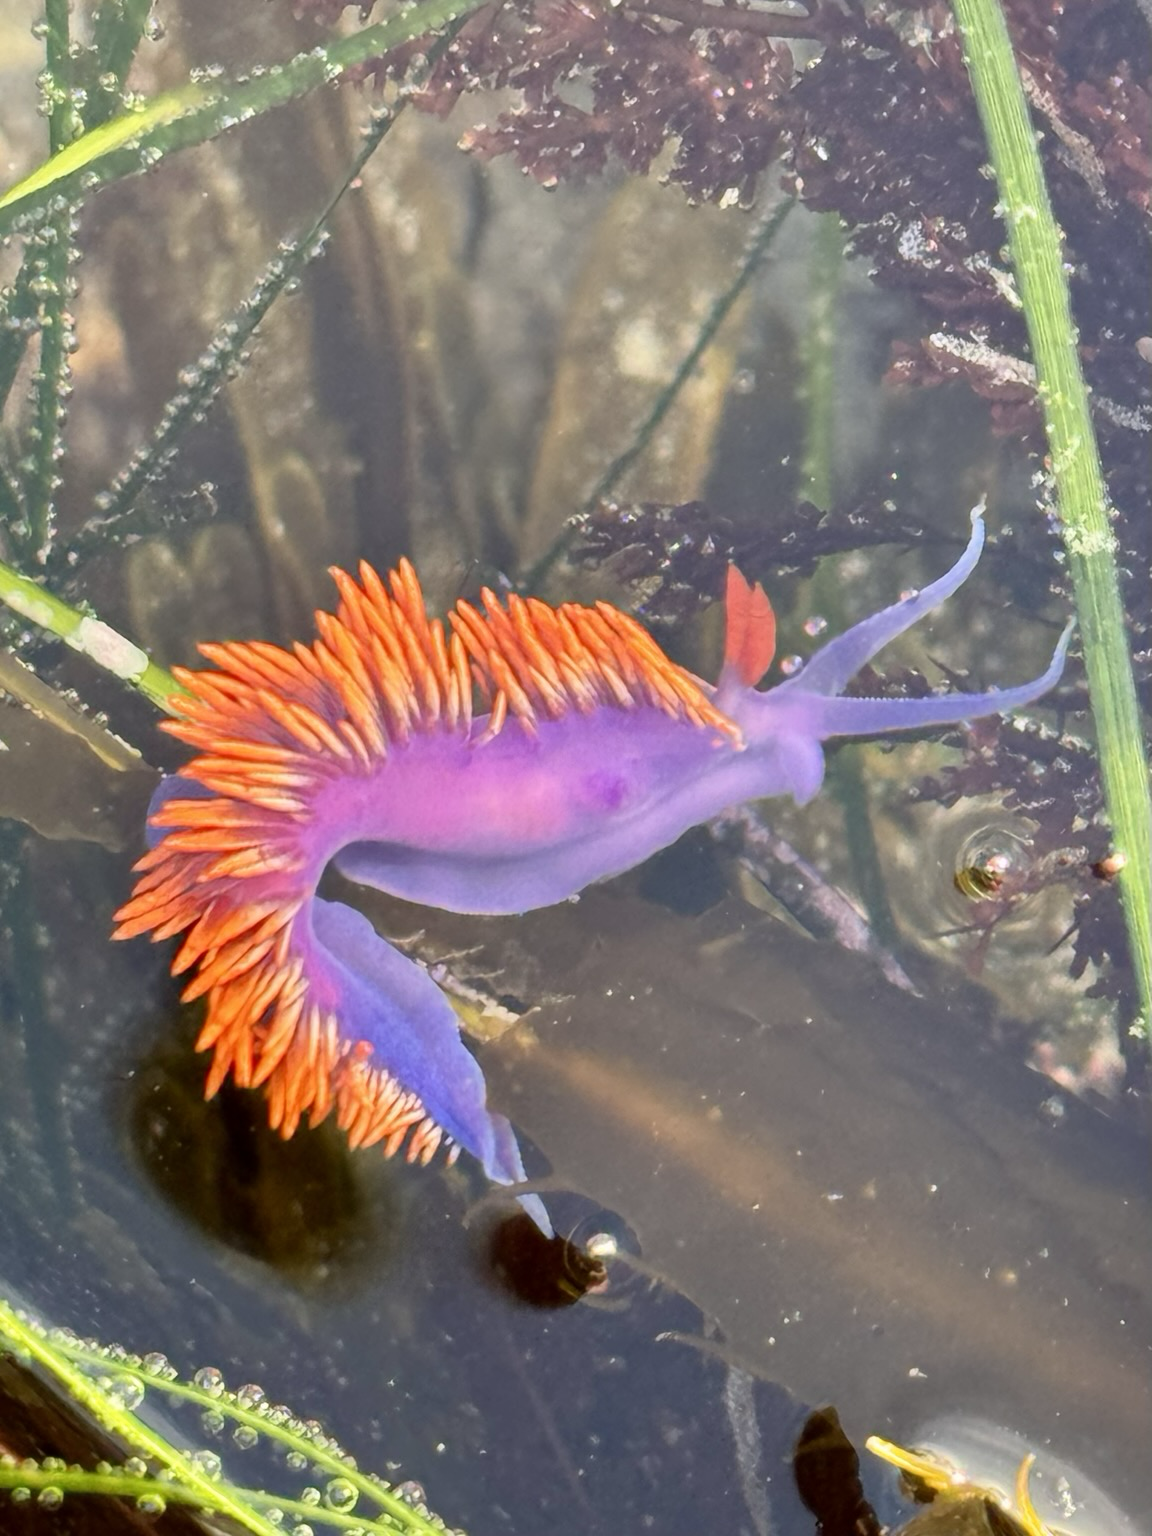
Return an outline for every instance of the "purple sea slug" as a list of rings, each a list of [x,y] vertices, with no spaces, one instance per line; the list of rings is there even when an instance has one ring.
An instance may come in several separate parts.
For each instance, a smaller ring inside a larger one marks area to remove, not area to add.
[[[978,562],[984,526],[974,513],[972,537],[959,561],[941,579],[829,641],[797,674],[765,692],[756,687],[773,657],[775,624],[766,596],[729,571],[725,662],[715,687],[671,663],[641,625],[606,603],[585,607],[483,593],[484,613],[461,601],[447,622],[427,619],[416,573],[403,561],[386,584],[364,563],[356,580],[333,569],[341,601],[335,614],[316,613],[318,640],[289,650],[259,642],[202,645],[210,669],[180,671],[165,729],[199,753],[156,791],[149,818],[152,846],[138,864],[134,897],[117,913],[117,937],[185,935],[171,969],[194,973],[182,996],[208,999],[198,1047],[215,1051],[205,1091],[212,1095],[226,1077],[266,1089],[271,1123],[288,1137],[305,1114],[316,1123],[334,1109],[353,1146],[376,1143],[425,1163],[446,1138],[451,1156],[468,1149],[494,1181],[515,1185],[524,1175],[511,1124],[487,1107],[483,1074],[462,1041],[453,1009],[427,972],[383,941],[361,913],[315,894],[324,867],[414,902],[464,913],[508,914],[563,901],[592,882],[626,871],[709,817],[744,801],[786,793],[803,804],[820,790],[826,740],[947,724],[1025,706],[1053,687],[1061,674],[1070,631],[1066,630],[1044,675],[1016,688],[911,699],[843,697],[844,686],[881,648],[956,591]],[[549,1220],[537,1196],[522,1202],[546,1232]]]

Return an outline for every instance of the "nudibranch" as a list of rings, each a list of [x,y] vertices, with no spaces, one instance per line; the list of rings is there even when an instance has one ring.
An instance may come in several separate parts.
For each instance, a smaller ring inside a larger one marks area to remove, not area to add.
[[[626,871],[703,821],[743,801],[786,793],[806,803],[821,787],[826,740],[947,724],[1023,706],[1050,689],[1061,675],[1068,631],[1041,678],[1003,691],[883,699],[841,696],[847,683],[872,656],[960,587],[979,559],[984,531],[976,513],[968,547],[947,575],[829,641],[794,675],[765,692],[756,688],[773,658],[775,622],[765,594],[729,571],[725,661],[716,687],[671,662],[640,624],[605,602],[589,607],[482,593],[483,612],[461,600],[445,623],[428,619],[415,571],[404,561],[385,583],[365,562],[358,579],[333,569],[340,605],[316,616],[317,640],[288,649],[261,642],[202,645],[209,668],[176,672],[182,688],[163,727],[198,753],[152,797],[150,841],[132,898],[117,914],[117,937],[185,935],[171,969],[194,973],[182,996],[208,999],[198,1048],[215,1052],[205,1091],[211,1096],[229,1074],[242,1086],[264,1085],[272,1124],[288,1137],[305,1114],[315,1123],[333,1110],[353,1145],[376,1143],[425,1163],[445,1139],[452,1157],[463,1146],[498,1183],[518,1184],[524,1171],[512,1126],[486,1105],[484,1081],[447,1000],[426,971],[383,941],[361,913],[315,894],[329,862],[351,879],[416,902],[467,914],[510,914],[562,901],[592,882]],[[522,1201],[546,1232],[549,1220],[537,1196]]]

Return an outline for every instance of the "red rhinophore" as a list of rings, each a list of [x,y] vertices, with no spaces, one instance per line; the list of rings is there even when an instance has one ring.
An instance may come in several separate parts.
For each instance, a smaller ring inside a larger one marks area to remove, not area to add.
[[[775,616],[768,598],[761,585],[751,586],[734,564],[728,567],[726,591],[726,630],[724,664],[744,686],[755,687],[766,673],[775,653]]]

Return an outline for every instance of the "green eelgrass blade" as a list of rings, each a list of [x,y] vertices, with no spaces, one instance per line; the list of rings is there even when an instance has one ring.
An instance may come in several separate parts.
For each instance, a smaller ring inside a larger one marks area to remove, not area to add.
[[[0,1298],[0,1351],[50,1374],[69,1397],[122,1442],[128,1459],[119,1465],[102,1462],[90,1470],[49,1457],[41,1461],[0,1457],[0,1488],[25,1499],[34,1493],[42,1507],[56,1509],[66,1494],[135,1499],[141,1512],[159,1515],[170,1504],[182,1504],[219,1516],[254,1536],[275,1536],[290,1523],[293,1528],[391,1536],[435,1536],[446,1529],[442,1522],[399,1490],[360,1470],[346,1452],[315,1425],[247,1390],[228,1391],[216,1370],[197,1372],[192,1381],[182,1381],[163,1355],[134,1356],[117,1347],[82,1341],[62,1330],[49,1330]],[[262,1440],[282,1451],[287,1466],[325,1479],[324,1496],[306,1487],[299,1498],[237,1485],[222,1475],[221,1458],[211,1451],[179,1448],[135,1410],[154,1391],[165,1399],[180,1400],[245,1434],[250,1445]]]
[[[46,67],[41,85],[51,109],[50,142],[53,155],[47,164],[60,166],[59,154],[86,129],[96,129],[121,108],[123,85],[151,11],[151,0],[105,0],[92,12],[92,49],[82,49],[74,58],[70,42],[67,1],[52,0],[51,10],[45,5]],[[44,329],[33,323],[42,310],[32,289],[43,285],[43,252],[31,241],[19,273],[4,300],[0,330],[0,411],[4,407],[31,336]],[[66,258],[71,241],[69,213],[64,208],[46,226],[64,225],[67,244],[60,247]],[[66,274],[58,284],[62,292],[66,282],[67,260],[60,258]],[[97,140],[91,140],[83,153],[83,164]],[[14,527],[19,519],[8,517],[8,526]]]
[[[88,102],[84,111],[86,126],[93,128],[109,120],[120,104],[123,87],[141,39],[147,28],[153,0],[101,0],[92,13],[92,40],[97,89],[94,95],[90,88]]]
[[[1037,373],[1062,532],[1074,593],[1098,741],[1106,806],[1116,843],[1127,859],[1119,880],[1145,1034],[1152,1023],[1152,809],[1139,706],[1133,678],[1106,491],[1079,354],[1059,232],[1052,211],[1035,136],[1000,0],[954,0],[966,61],[989,146]]]
[[[143,650],[95,617],[73,607],[0,560],[0,601],[24,618],[51,632],[103,669],[141,692],[160,708],[166,709],[169,698],[183,691],[171,674],[151,661]]]
[[[52,156],[0,197],[0,211],[13,210],[17,213],[35,213],[43,210],[49,193],[71,184],[72,179],[89,168],[96,171],[114,151],[129,143],[137,143],[142,151],[147,134],[156,127],[170,124],[213,99],[214,93],[206,84],[195,83],[155,96],[140,107],[120,115],[82,135]]]
[[[55,207],[45,224],[37,230],[26,256],[30,266],[29,289],[35,297],[40,352],[32,382],[33,414],[26,471],[23,476],[24,525],[17,525],[32,558],[42,563],[51,547],[59,464],[64,454],[62,435],[65,418],[69,352],[73,341],[70,311],[73,210],[66,202]],[[40,81],[48,111],[49,144],[53,155],[65,153],[82,127],[73,98],[74,60],[72,55],[69,0],[45,0],[46,66]]]
[[[235,1520],[238,1526],[256,1536],[275,1536],[275,1527],[257,1512],[246,1507],[199,1468],[100,1389],[96,1383],[60,1354],[46,1337],[28,1323],[6,1303],[0,1302],[0,1338],[9,1350],[34,1362],[57,1379],[72,1399],[88,1410],[99,1423],[168,1470],[177,1481],[202,1496],[204,1507],[213,1508]]]

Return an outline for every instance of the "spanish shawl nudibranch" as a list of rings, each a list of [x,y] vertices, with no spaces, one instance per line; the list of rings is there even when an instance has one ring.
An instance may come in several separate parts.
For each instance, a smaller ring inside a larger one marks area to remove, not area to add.
[[[158,788],[149,811],[153,846],[139,863],[134,897],[117,913],[117,937],[185,935],[172,973],[195,972],[182,996],[208,999],[198,1047],[215,1051],[205,1091],[213,1095],[229,1072],[239,1085],[265,1085],[271,1124],[290,1136],[305,1113],[315,1123],[333,1108],[352,1145],[376,1143],[425,1163],[446,1136],[452,1156],[463,1146],[502,1184],[523,1180],[522,1162],[511,1125],[486,1107],[484,1081],[447,1000],[425,970],[398,953],[353,908],[315,895],[325,866],[399,897],[466,914],[508,914],[559,902],[591,883],[633,867],[695,825],[740,802],[787,792],[803,804],[821,787],[825,740],[952,723],[1025,705],[1052,687],[1062,673],[1067,630],[1044,676],[1014,689],[911,699],[842,697],[844,686],[875,653],[959,588],[979,559],[984,528],[974,513],[972,538],[958,563],[938,581],[831,640],[796,674],[765,693],[756,689],[774,654],[774,617],[764,592],[729,570],[725,664],[715,688],[671,662],[638,623],[605,602],[593,608],[483,593],[484,613],[462,600],[447,622],[427,619],[418,577],[406,561],[384,582],[364,563],[358,581],[333,569],[341,601],[335,615],[317,612],[318,641],[288,650],[258,642],[202,645],[211,669],[181,671],[166,730],[200,753]],[[523,1204],[550,1231],[541,1201],[529,1194]],[[474,687],[488,712],[473,714]]]

